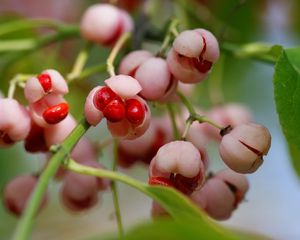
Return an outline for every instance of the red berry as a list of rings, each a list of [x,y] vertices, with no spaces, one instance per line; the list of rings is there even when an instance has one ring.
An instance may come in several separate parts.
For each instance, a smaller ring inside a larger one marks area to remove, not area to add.
[[[43,116],[44,120],[49,124],[55,124],[61,121],[67,117],[69,110],[68,104],[66,103],[61,103],[50,107],[46,110],[44,111]]]
[[[145,111],[142,104],[137,100],[135,99],[129,99],[125,101],[126,107],[126,116],[128,120],[130,123],[139,125],[142,124],[145,117]]]
[[[173,183],[170,179],[163,177],[156,176],[152,176],[151,178],[150,176],[148,183],[151,185],[160,185],[170,187],[174,187]]]
[[[103,111],[108,104],[117,97],[118,97],[116,93],[112,91],[109,87],[104,87],[95,93],[94,98],[95,99],[93,99],[95,107],[101,111]]]
[[[45,92],[46,93],[50,91],[52,87],[52,81],[50,75],[45,73],[43,73],[37,76],[37,77],[39,81]]]
[[[124,119],[125,117],[125,107],[123,101],[120,99],[122,98],[117,98],[113,100],[105,107],[105,108],[103,112],[104,115],[108,121],[113,122],[118,122]]]

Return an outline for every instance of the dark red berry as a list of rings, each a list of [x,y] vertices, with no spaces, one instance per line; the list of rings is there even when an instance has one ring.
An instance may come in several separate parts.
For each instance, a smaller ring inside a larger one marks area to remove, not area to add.
[[[93,101],[95,106],[98,110],[103,111],[108,104],[117,97],[118,97],[116,93],[115,93],[108,87],[104,87],[102,88],[96,92]]]
[[[118,122],[124,119],[125,117],[125,107],[123,101],[119,98],[112,100],[105,108],[103,112],[103,113],[107,120],[108,120],[111,122]]]
[[[44,111],[43,116],[44,120],[49,124],[55,124],[61,121],[67,117],[69,110],[68,104],[66,103],[61,103],[50,107],[46,110]]]
[[[52,81],[50,75],[45,73],[43,73],[37,76],[37,77],[40,83],[43,88],[44,92],[46,93],[50,91],[52,87]]]
[[[129,99],[125,101],[126,107],[126,114],[127,120],[131,123],[139,125],[143,123],[145,116],[145,111],[142,104],[137,100],[135,99]]]

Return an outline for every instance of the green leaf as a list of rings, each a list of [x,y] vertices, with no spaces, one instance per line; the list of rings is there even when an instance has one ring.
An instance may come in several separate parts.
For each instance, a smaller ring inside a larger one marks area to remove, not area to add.
[[[198,219],[193,218],[189,218],[184,221],[173,221],[170,219],[161,219],[151,223],[141,225],[128,232],[125,236],[120,239],[127,240],[142,240],[164,239],[166,240],[170,239],[175,240],[179,240],[186,239],[184,240],[207,239],[215,239],[222,240],[239,239],[237,238],[233,238],[229,236],[225,236],[215,231],[211,231],[211,229],[205,225],[201,224]],[[89,240],[95,240],[101,238],[93,238]],[[107,238],[111,240],[120,238]],[[245,237],[241,239],[246,239]]]
[[[295,170],[299,177],[300,177],[300,108],[300,62],[300,47],[296,48],[288,49],[283,51],[275,67],[274,82],[274,93],[277,111],[282,129],[288,143],[293,163]]]

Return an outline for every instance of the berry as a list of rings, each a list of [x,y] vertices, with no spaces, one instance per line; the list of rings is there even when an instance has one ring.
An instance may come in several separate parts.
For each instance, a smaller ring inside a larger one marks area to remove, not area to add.
[[[126,117],[130,123],[138,125],[142,124],[143,120],[144,122],[145,115],[145,111],[142,105],[138,100],[134,99],[129,99],[125,101],[125,105]]]
[[[47,93],[51,90],[52,86],[52,81],[50,75],[45,73],[43,73],[39,75],[38,74],[37,78],[39,81],[44,90],[45,93]]]
[[[68,104],[63,102],[63,103],[58,104],[50,107],[44,111],[43,116],[44,120],[49,124],[56,124],[66,118],[69,112],[69,109]]]
[[[108,104],[113,100],[118,97],[116,93],[112,91],[109,87],[102,87],[101,89],[97,90],[94,96],[94,103],[97,109],[101,111],[103,111]]]
[[[46,144],[45,138],[44,129],[32,122],[31,124],[31,128],[29,134],[24,141],[24,147],[27,152],[33,153],[40,152],[44,152],[48,151],[48,148]]]
[[[221,157],[226,165],[233,170],[240,173],[251,173],[257,170],[263,161],[263,155],[266,155],[270,147],[271,143],[271,137],[268,129],[261,125],[252,123],[242,124],[237,126],[231,131],[222,138],[219,148],[219,152]]]
[[[119,98],[115,98],[117,99],[112,100],[105,108],[103,112],[105,118],[109,121],[114,123],[115,122],[119,122],[125,118],[125,109],[124,102]]]

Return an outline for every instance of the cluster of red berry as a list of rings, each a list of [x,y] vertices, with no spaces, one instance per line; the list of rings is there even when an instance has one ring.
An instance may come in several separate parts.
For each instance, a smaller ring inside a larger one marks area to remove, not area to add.
[[[181,89],[189,94],[186,88],[193,88],[194,84],[205,79],[213,65],[219,59],[219,49],[218,42],[212,33],[204,29],[182,31],[175,39],[171,48],[165,58],[145,50],[134,51],[125,56],[120,63],[118,74],[105,80],[105,86],[95,86],[87,97],[84,110],[86,119],[90,125],[95,126],[105,119],[111,135],[120,139],[118,148],[119,166],[128,167],[137,162],[142,162],[149,165],[149,184],[157,184],[177,189],[187,196],[212,217],[219,220],[226,219],[244,198],[249,186],[244,174],[254,172],[263,162],[263,157],[270,148],[271,136],[265,127],[251,122],[251,114],[243,105],[232,104],[216,107],[195,117],[193,113],[182,110],[174,120],[173,124],[183,131],[187,125],[184,120],[190,120],[187,130],[182,140],[174,139],[171,124],[167,116],[153,117],[146,101],[173,102],[182,107],[175,90]],[[68,112],[68,105],[63,97],[68,91],[68,85],[62,76],[55,70],[46,70],[36,77],[31,78],[26,82],[24,94],[29,103],[27,108],[20,105],[15,99],[0,98],[0,146],[5,147],[17,141],[24,140],[26,150],[30,152],[49,152],[52,145],[61,144],[77,123]],[[133,30],[133,22],[126,12],[108,4],[97,4],[87,9],[83,16],[80,27],[82,37],[90,41],[107,46],[113,46],[123,34]],[[109,182],[92,176],[86,176],[60,169],[56,176],[63,178],[61,194],[64,205],[74,211],[86,210],[96,204],[99,190],[107,189]],[[6,207],[12,212],[18,215],[22,213],[29,196],[37,181],[38,176],[23,176],[15,179],[6,186],[4,193]],[[93,145],[83,136],[70,155],[74,160],[88,166],[99,168],[103,167],[97,162],[97,155]],[[218,141],[220,155],[226,165],[231,168],[209,175],[209,162],[206,146],[209,140]],[[152,211],[155,216],[165,214],[164,210],[154,201]],[[215,125],[222,126],[220,131]]]

